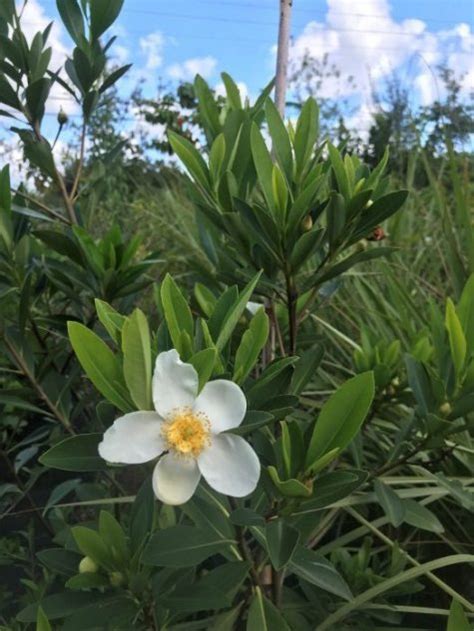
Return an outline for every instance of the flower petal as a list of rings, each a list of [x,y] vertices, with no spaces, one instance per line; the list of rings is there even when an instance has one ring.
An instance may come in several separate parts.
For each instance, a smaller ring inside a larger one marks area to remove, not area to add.
[[[188,407],[192,407],[198,391],[198,376],[194,367],[190,364],[182,362],[177,351],[173,349],[159,354],[156,361],[152,384],[154,405],[156,410],[161,416],[166,417],[176,408]]]
[[[194,411],[203,413],[209,419],[212,433],[219,433],[239,426],[243,420],[246,412],[247,404],[245,396],[243,392],[239,386],[233,382],[228,380],[216,380],[207,383],[198,396],[194,405]]]
[[[195,459],[187,459],[168,453],[163,456],[158,462],[155,467],[152,480],[154,492],[157,498],[166,504],[173,505],[179,505],[188,501],[193,494],[197,486],[201,476]]]
[[[156,412],[149,412],[144,411],[129,413],[115,420],[111,427],[107,429],[98,447],[99,455],[108,462],[128,464],[144,463],[155,458],[165,450],[164,442],[161,434],[162,420]]]
[[[255,489],[260,475],[260,463],[257,455],[253,449],[242,437],[230,434],[222,434],[217,436],[213,436],[211,444],[198,458],[198,465],[202,474],[210,486],[221,493],[235,497],[242,497],[247,495]]]

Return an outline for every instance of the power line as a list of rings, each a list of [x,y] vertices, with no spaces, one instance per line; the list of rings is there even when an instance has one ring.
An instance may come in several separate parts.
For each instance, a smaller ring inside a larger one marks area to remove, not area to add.
[[[249,2],[242,2],[215,0],[200,0],[200,4],[205,4],[215,6],[225,6],[236,7],[240,9],[245,8],[276,12],[274,6],[265,5]],[[365,17],[379,19],[391,19],[387,14],[376,14],[345,11],[335,11],[328,8],[325,12],[321,11],[321,17],[325,17],[329,13],[332,15],[336,15],[356,17]],[[138,14],[161,15],[168,15],[160,11],[156,11],[148,9],[130,9],[125,6],[121,13]],[[298,14],[315,15],[314,9],[306,9],[297,6],[293,8],[293,14]],[[439,20],[430,18],[425,19],[431,22],[446,25],[453,23],[445,20]],[[200,16],[195,16],[196,18],[205,19]],[[236,22],[231,17],[229,21]],[[45,2],[42,4],[50,4]]]
[[[140,13],[175,19],[179,19],[214,22],[263,26],[277,26],[278,22],[272,22],[256,20],[245,20],[232,18],[207,16],[202,16],[186,14],[162,12],[158,11],[134,10],[133,13],[140,14]],[[416,33],[401,31],[370,29],[359,29],[332,27],[324,25],[325,32],[346,32],[361,33],[398,35],[402,36],[417,37]],[[36,21],[23,22],[32,25],[38,25],[43,23]]]
[[[346,46],[344,45],[340,47],[345,50],[368,50],[399,51],[401,47],[363,46]],[[236,37],[232,36],[232,41],[238,43],[256,43],[268,45],[274,44],[275,40],[270,40],[251,38]],[[182,39],[201,40],[209,41],[210,37],[191,34],[181,34]],[[134,30],[127,33],[135,36],[148,35],[150,31]],[[213,35],[211,41],[229,41],[229,37],[220,37]],[[321,51],[322,55],[326,54],[341,56],[348,56],[337,52],[327,51]],[[23,24],[42,26],[42,22],[24,21]],[[417,49],[414,53],[419,52],[423,53],[434,52],[430,49]],[[467,51],[453,51],[458,55],[472,55]],[[374,31],[357,30],[347,29],[348,31],[361,33],[374,32]],[[412,33],[403,33],[406,35],[417,36]],[[375,31],[378,33],[393,33],[382,31]],[[336,30],[334,29],[325,29],[328,30]]]

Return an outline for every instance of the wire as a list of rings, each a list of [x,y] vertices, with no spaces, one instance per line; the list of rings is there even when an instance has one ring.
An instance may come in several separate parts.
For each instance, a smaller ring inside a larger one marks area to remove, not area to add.
[[[244,8],[276,12],[274,6],[265,5],[249,2],[242,2],[215,0],[200,0],[200,4],[235,7],[242,9]],[[326,12],[321,11],[321,17],[325,17],[329,13],[332,15],[336,15],[356,17],[381,18],[388,18],[387,14],[377,14],[343,11],[335,11],[329,8]],[[130,9],[125,7],[121,13],[135,14],[166,15],[162,12],[148,9]],[[300,14],[315,15],[314,9],[307,9],[296,6],[292,10],[292,14]],[[441,20],[426,18],[432,23],[448,25],[452,23],[445,20]],[[50,4],[46,2],[42,4]],[[50,6],[54,6],[52,2]],[[231,19],[230,21],[236,21]]]
[[[201,16],[186,14],[139,10],[134,13],[144,13],[161,17],[167,17],[173,19],[179,19],[216,22],[238,24],[242,24],[264,26],[278,26],[278,22],[264,22],[257,20],[244,20],[232,18]],[[412,37],[417,34],[411,32],[387,30],[369,29],[356,29],[348,28],[328,27],[324,25],[324,32],[345,32],[379,34],[384,34],[406,36]],[[28,22],[28,24],[35,25],[42,24],[39,22]]]

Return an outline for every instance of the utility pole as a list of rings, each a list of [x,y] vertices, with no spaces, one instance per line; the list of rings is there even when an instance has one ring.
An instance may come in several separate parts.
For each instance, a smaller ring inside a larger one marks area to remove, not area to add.
[[[280,13],[278,39],[275,87],[275,104],[282,118],[284,117],[286,95],[287,75],[289,51],[289,40],[290,32],[291,12],[293,0],[279,0],[280,4]]]

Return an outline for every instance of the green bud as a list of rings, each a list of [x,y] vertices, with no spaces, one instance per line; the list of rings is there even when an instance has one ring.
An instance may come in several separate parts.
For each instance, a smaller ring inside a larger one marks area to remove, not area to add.
[[[87,556],[83,557],[79,564],[79,573],[96,573],[99,569],[97,564],[96,564],[94,560]]]
[[[309,213],[301,222],[301,228],[303,232],[308,232],[312,229],[313,225],[313,221],[311,216]]]
[[[110,583],[113,587],[119,587],[123,584],[125,579],[124,575],[120,572],[119,571],[115,571],[110,573],[109,577]]]
[[[365,208],[366,209],[370,208],[373,204],[374,203],[373,200],[369,199],[365,205],[364,209]]]
[[[394,388],[396,388],[400,386],[400,380],[398,376],[397,376],[392,379],[391,383]]]
[[[450,403],[446,401],[439,407],[439,411],[441,415],[446,417],[450,415],[452,411],[452,407]]]
[[[60,125],[63,125],[67,123],[68,121],[68,117],[66,113],[62,108],[61,106],[57,116],[57,120]]]

